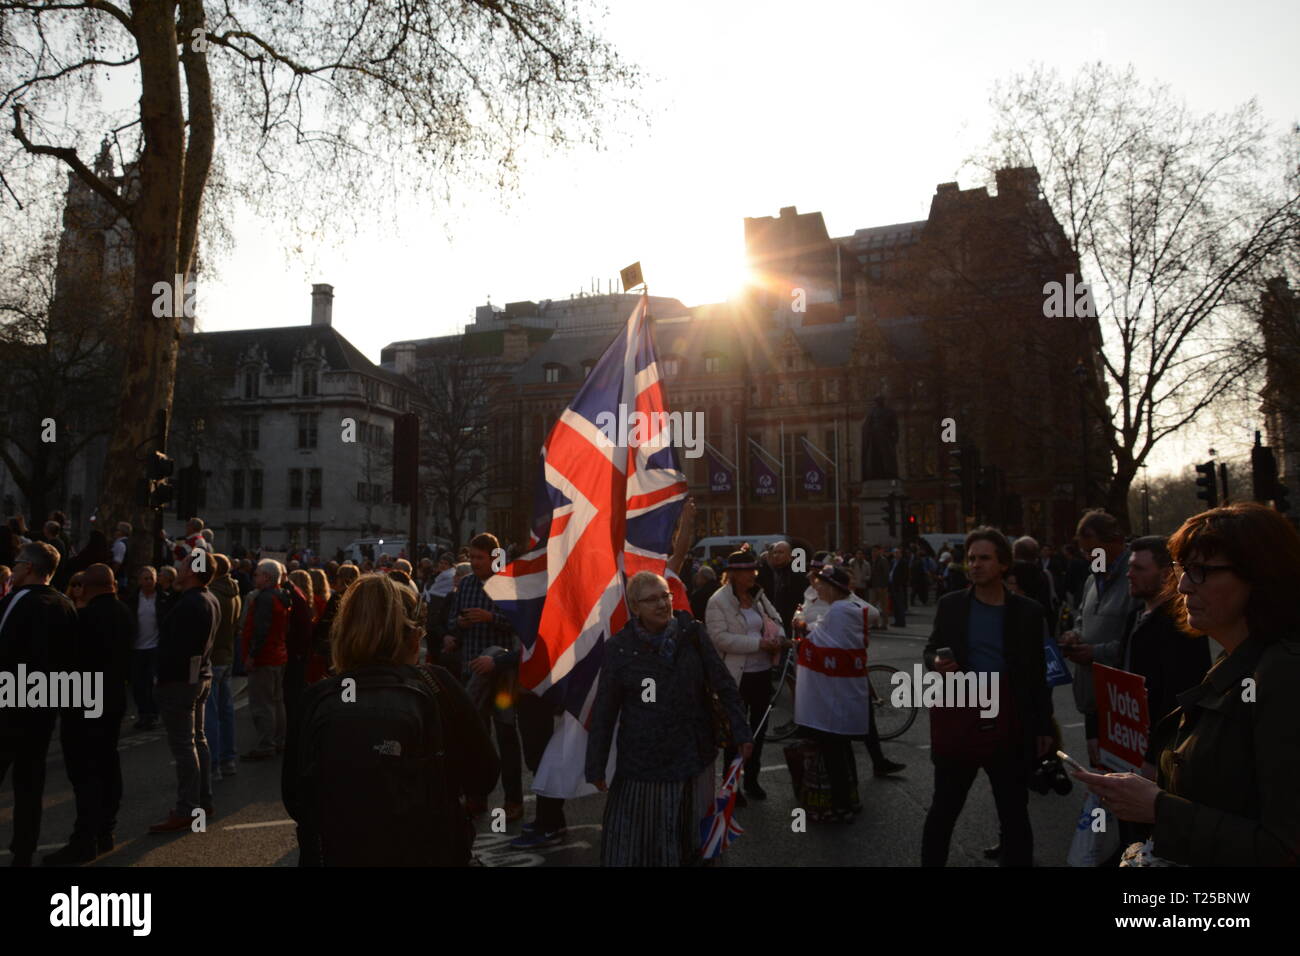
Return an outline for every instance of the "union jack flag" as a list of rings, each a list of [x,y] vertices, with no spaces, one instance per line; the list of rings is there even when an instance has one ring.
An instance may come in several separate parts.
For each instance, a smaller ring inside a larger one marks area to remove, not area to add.
[[[744,760],[738,755],[730,766],[723,784],[715,798],[713,811],[701,821],[701,854],[704,859],[712,859],[718,857],[724,849],[728,848],[732,840],[744,833],[743,829],[733,817],[736,799],[736,790]]]
[[[484,589],[514,625],[523,645],[519,683],[563,707],[586,727],[594,698],[606,640],[626,625],[628,614],[624,594],[625,580],[643,569],[664,575],[672,535],[687,494],[687,481],[677,465],[650,328],[647,297],[643,296],[624,327],[595,366],[544,442],[540,474],[534,491],[533,524],[527,551],[488,581]],[[626,420],[632,412],[642,413],[647,429],[629,429],[626,445],[609,439],[609,420]]]

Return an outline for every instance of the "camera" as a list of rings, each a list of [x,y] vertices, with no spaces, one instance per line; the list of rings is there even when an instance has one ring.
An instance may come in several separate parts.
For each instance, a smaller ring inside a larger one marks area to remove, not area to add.
[[[1030,789],[1045,796],[1051,789],[1061,796],[1068,795],[1072,790],[1072,782],[1067,775],[1061,762],[1054,754],[1041,760],[1029,777],[1028,785]]]

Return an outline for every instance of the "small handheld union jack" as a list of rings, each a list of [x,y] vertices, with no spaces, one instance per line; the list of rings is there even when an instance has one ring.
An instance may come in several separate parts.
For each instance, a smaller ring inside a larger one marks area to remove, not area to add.
[[[736,791],[744,761],[742,757],[738,756],[732,762],[722,785],[715,798],[713,811],[701,823],[701,856],[705,859],[715,859],[729,846],[733,839],[743,834],[744,830],[733,817],[736,799]]]

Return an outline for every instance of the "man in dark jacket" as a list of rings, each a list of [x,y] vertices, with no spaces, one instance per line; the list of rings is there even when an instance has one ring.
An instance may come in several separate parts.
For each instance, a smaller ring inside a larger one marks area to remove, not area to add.
[[[1011,563],[1011,548],[1003,534],[993,528],[979,528],[967,535],[965,552],[971,588],[947,594],[938,602],[932,635],[922,655],[927,667],[944,675],[968,671],[1000,681],[997,714],[987,719],[975,708],[953,708],[954,701],[945,699],[945,706],[931,712],[931,754],[935,769],[935,791],[922,835],[922,866],[946,866],[952,832],[972,783],[981,768],[989,777],[1001,824],[1003,866],[1032,866],[1033,837],[1028,812],[1028,774],[1033,760],[1047,753],[1052,745],[1051,705],[1043,653],[1044,611],[1037,603],[1007,591],[1002,580]],[[941,657],[936,654],[942,648],[950,652]]]
[[[209,694],[212,674],[210,654],[222,617],[217,600],[206,587],[215,572],[208,552],[197,548],[177,564],[177,585],[182,593],[160,625],[157,697],[170,748],[175,759],[178,782],[177,803],[166,819],[150,827],[150,832],[163,833],[191,828],[194,810],[201,807],[207,816],[212,814],[211,765],[205,730],[206,701]]]
[[[788,542],[779,541],[771,546],[767,563],[761,566],[757,577],[758,583],[781,617],[781,622],[788,636],[791,632],[791,621],[796,607],[802,602],[809,583],[806,573],[793,570],[792,564],[792,547]]]
[[[77,612],[77,626],[70,667],[73,672],[103,674],[103,700],[99,715],[91,717],[80,706],[60,709],[60,736],[66,770],[74,791],[77,812],[73,833],[67,845],[42,859],[43,866],[84,864],[113,849],[115,825],[123,790],[120,760],[117,747],[121,724],[126,708],[126,686],[129,676],[132,637],[131,616],[124,603],[117,599],[114,572],[107,564],[96,563],[85,570],[82,577],[84,606]]]
[[[76,613],[71,601],[48,585],[60,562],[57,550],[46,542],[32,542],[20,548],[13,567],[11,593],[0,601],[0,676],[16,683],[20,666],[29,674],[66,670],[76,629]],[[14,768],[14,832],[10,848],[12,852],[11,865],[30,867],[39,836],[48,747],[58,712],[50,707],[0,707],[0,783],[12,764]],[[27,688],[16,687],[20,694]]]
[[[221,615],[220,625],[211,655],[213,675],[205,719],[205,728],[212,757],[214,782],[237,772],[235,733],[235,716],[232,686],[232,668],[242,603],[237,581],[230,574],[231,560],[223,554],[213,554],[211,558],[215,571],[209,590],[217,600]]]

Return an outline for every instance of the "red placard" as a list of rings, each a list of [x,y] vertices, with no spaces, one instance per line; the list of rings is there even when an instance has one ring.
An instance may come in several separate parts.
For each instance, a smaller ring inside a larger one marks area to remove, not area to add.
[[[1149,743],[1150,729],[1148,705],[1144,677],[1093,662],[1092,669],[1098,718],[1098,733],[1101,763],[1112,770],[1140,772]]]

